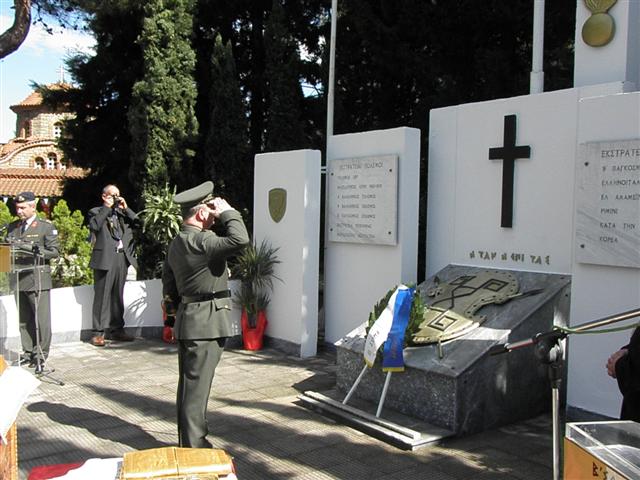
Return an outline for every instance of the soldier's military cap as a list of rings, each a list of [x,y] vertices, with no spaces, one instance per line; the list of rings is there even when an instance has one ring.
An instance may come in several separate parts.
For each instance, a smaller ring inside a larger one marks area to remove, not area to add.
[[[36,198],[34,193],[29,191],[24,191],[26,192],[19,193],[15,198],[15,203],[19,203],[35,201]]]
[[[212,181],[207,181],[197,186],[179,193],[173,197],[174,202],[180,206],[183,215],[193,207],[200,204],[206,203],[214,198],[213,193],[214,185]]]

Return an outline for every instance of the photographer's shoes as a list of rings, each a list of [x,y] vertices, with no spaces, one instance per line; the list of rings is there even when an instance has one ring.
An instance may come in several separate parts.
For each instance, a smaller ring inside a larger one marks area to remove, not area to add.
[[[111,332],[108,336],[109,340],[119,342],[130,342],[134,341],[134,337],[128,335],[123,331],[119,331]],[[96,335],[91,338],[90,342],[93,346],[100,347],[104,347],[106,344],[105,335]]]
[[[109,338],[114,341],[125,342],[130,342],[134,341],[134,337],[128,335],[123,331],[114,331],[116,332],[112,332]]]

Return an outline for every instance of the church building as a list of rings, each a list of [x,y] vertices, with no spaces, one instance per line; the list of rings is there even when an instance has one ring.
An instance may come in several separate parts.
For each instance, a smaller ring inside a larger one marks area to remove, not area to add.
[[[74,115],[63,108],[56,110],[44,104],[42,96],[38,91],[34,91],[20,103],[10,106],[11,110],[16,113],[16,136],[6,144],[0,144],[0,198],[6,203],[10,198],[23,191],[33,191],[40,199],[45,210],[51,205],[50,200],[54,201],[62,196],[64,180],[85,177],[89,171],[72,165],[57,145],[57,141],[63,133],[63,122]],[[69,88],[66,83],[58,83],[47,86],[54,89]]]

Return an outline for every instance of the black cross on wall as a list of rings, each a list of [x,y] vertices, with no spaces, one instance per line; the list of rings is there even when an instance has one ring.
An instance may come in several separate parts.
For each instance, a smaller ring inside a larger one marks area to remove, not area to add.
[[[531,150],[530,146],[516,146],[516,115],[505,115],[504,122],[503,147],[495,147],[489,149],[489,160],[503,160],[502,185],[502,198],[501,227],[508,228],[512,228],[513,218],[513,194],[514,172],[515,160],[521,158],[530,158],[530,154]]]

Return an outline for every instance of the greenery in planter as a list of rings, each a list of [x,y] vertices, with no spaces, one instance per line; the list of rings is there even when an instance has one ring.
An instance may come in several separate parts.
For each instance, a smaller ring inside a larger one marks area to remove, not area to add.
[[[255,243],[246,247],[236,258],[232,265],[233,276],[242,282],[239,291],[235,293],[234,303],[247,311],[251,327],[255,326],[255,317],[258,311],[265,310],[271,300],[269,294],[273,287],[273,279],[279,279],[275,273],[276,264],[281,263],[277,256],[278,248],[273,246],[264,238],[258,247]]]
[[[142,235],[138,238],[141,250],[139,261],[141,272],[141,278],[157,278],[161,277],[161,271],[167,248],[172,239],[178,234],[182,221],[180,207],[172,200],[175,193],[175,187],[171,190],[166,183],[163,188],[155,192],[145,192],[144,197],[145,207],[140,214],[143,221]]]

